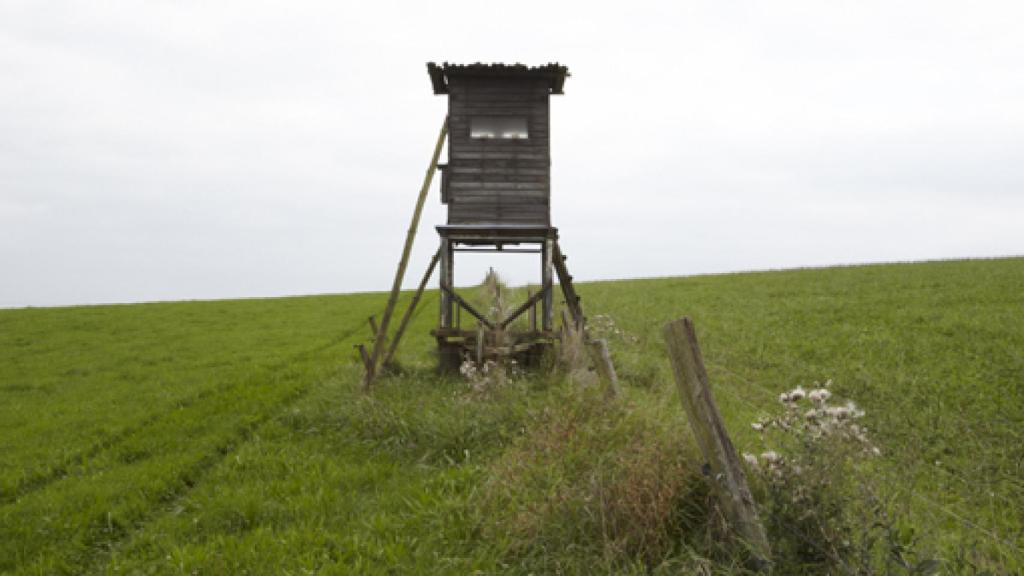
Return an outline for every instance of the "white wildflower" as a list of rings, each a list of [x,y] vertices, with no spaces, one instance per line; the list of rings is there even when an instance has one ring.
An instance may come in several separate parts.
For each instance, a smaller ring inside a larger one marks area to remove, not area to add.
[[[781,462],[781,456],[777,453],[773,451],[767,451],[761,454],[761,458],[766,464],[770,465],[777,464]]]
[[[831,392],[828,390],[823,388],[819,388],[811,391],[808,395],[809,400],[816,405],[823,405],[831,396]]]
[[[786,403],[790,403],[799,401],[806,397],[806,390],[799,386],[798,387],[788,392],[781,394],[779,398],[781,402]]]
[[[827,415],[835,419],[839,420],[843,420],[850,416],[851,412],[849,408],[845,406],[830,406],[825,409]]]
[[[473,380],[477,374],[476,364],[467,358],[460,366],[460,372],[465,378],[469,380]]]
[[[752,468],[758,469],[759,463],[757,457],[751,454],[747,453],[743,453],[742,456],[745,462]]]

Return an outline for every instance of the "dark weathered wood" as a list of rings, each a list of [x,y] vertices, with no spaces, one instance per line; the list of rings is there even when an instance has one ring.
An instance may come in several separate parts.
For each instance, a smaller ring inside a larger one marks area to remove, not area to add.
[[[461,253],[518,253],[539,254],[540,250],[530,249],[503,248],[499,249],[495,248],[457,248],[454,252]]]
[[[361,359],[364,365],[364,368],[369,369],[370,367],[370,357],[365,347],[365,345],[360,343],[354,346],[359,351]]]
[[[531,198],[546,199],[543,182],[517,181],[459,182],[454,180],[450,186],[450,193],[458,195],[463,195],[475,193],[479,196],[485,198],[499,197],[509,201]],[[531,196],[527,193],[532,191],[539,192]],[[524,204],[533,204],[534,202],[528,201]]]
[[[478,160],[471,160],[451,159],[448,165],[453,174],[457,173],[463,175],[469,174],[471,170],[476,169],[476,174],[487,173],[491,171],[507,171],[529,170],[529,174],[537,175],[537,171],[542,171],[542,175],[546,175],[548,172],[545,160],[537,160],[514,158],[513,159],[493,160],[483,164]]]
[[[484,356],[486,333],[482,323],[478,323],[476,335],[476,362],[478,366],[482,365],[484,360]]]
[[[406,237],[402,253],[391,290],[374,343],[369,365],[363,380],[363,388],[368,390],[376,375],[378,361],[380,360],[387,331],[399,295],[424,204],[428,192],[442,152],[448,131],[448,120],[447,115],[441,127],[430,164],[425,175]]]
[[[499,323],[499,327],[503,329],[507,327],[513,321],[529,309],[533,308],[545,295],[545,291],[550,289],[548,288],[542,288],[539,292],[530,296],[526,302],[525,302],[517,308]]]
[[[430,331],[431,336],[444,338],[459,339],[474,338],[476,333],[476,326],[471,330],[450,328],[446,329],[436,328]],[[533,333],[526,333],[522,335],[536,339],[555,340],[559,339],[559,334],[554,331],[537,331]]]
[[[553,315],[554,313],[552,291],[552,261],[555,242],[552,238],[548,238],[544,241],[542,249],[541,278],[542,283],[541,290],[544,295],[541,308],[541,320],[542,330],[551,330],[553,323]]]
[[[450,285],[454,282],[453,261],[454,252],[452,242],[446,237],[442,235],[440,242],[440,285]],[[440,308],[439,315],[439,324],[441,328],[451,328],[453,325],[452,321],[453,317],[452,300],[446,291],[442,290],[439,299]]]
[[[473,336],[453,325],[452,319],[465,310],[490,329],[486,334],[487,350],[507,350],[501,333],[518,317],[529,311],[533,341],[525,343],[519,333],[510,341],[513,346],[535,347],[541,339],[553,340],[553,242],[558,232],[551,227],[550,176],[550,95],[560,92],[568,71],[562,66],[545,67],[540,71],[519,66],[461,66],[446,65],[428,67],[435,93],[448,95],[448,159],[444,173],[443,202],[447,208],[447,224],[437,229],[449,249],[441,260],[441,306],[439,327],[434,332],[442,349],[453,341],[472,355]],[[472,250],[492,246],[498,249],[527,243],[541,246],[542,286],[538,294],[530,293],[526,302],[501,321],[490,321],[454,292],[454,251]],[[495,118],[494,128],[501,130],[503,124],[516,131],[526,130],[526,138],[473,138],[473,131],[485,118]],[[540,307],[542,320],[536,319]]]
[[[468,160],[546,160],[548,155],[538,152],[530,153],[514,151],[496,151],[488,150],[486,151],[476,151],[457,154],[454,158]]]
[[[459,75],[432,79],[443,83],[448,96],[450,125],[449,142],[449,165],[453,168],[446,174],[445,203],[449,206],[448,222],[452,224],[509,224],[550,224],[550,163],[549,114],[550,78],[521,75],[517,72],[507,78],[498,74],[485,76]],[[525,118],[528,137],[523,139],[471,138],[471,126],[475,117],[503,117]]]
[[[537,309],[536,302],[529,308],[529,330],[532,332],[537,330]],[[532,299],[532,293],[528,292],[529,295]]]
[[[566,304],[570,311],[577,326],[582,326],[584,322],[584,318],[581,301],[572,282],[573,278],[569,273],[565,263],[566,257],[561,251],[560,247],[557,241],[554,241],[552,262],[555,270],[558,276],[560,285],[562,289]]]
[[[440,256],[440,250],[433,255],[412,299],[409,304],[404,314],[397,330],[389,345],[382,364],[384,366],[390,365],[397,350],[398,345],[417,306],[437,264]]]
[[[371,341],[375,341],[378,336],[378,328],[375,315],[368,316],[368,322],[371,332]],[[386,334],[382,336],[386,339]]]
[[[617,374],[611,359],[606,339],[598,339],[589,342],[588,346],[593,363],[599,376],[606,386],[606,395],[610,398],[616,398],[619,394],[619,384]]]
[[[767,566],[770,560],[770,547],[738,456],[728,434],[712,394],[692,321],[688,317],[665,324],[664,335],[680,397],[699,447],[710,468],[712,483],[719,495],[723,510],[741,540],[749,549],[757,566]]]
[[[492,330],[495,330],[495,325],[488,319],[460,296],[449,286],[442,283],[441,288],[453,301],[472,315],[479,321]]]

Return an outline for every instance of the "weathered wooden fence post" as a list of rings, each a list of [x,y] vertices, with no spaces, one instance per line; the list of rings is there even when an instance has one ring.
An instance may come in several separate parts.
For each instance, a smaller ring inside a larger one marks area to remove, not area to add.
[[[712,483],[719,496],[725,514],[752,555],[753,564],[763,569],[770,564],[770,548],[764,528],[760,520],[736,451],[729,437],[712,394],[692,321],[685,317],[665,325],[664,334],[679,393],[699,447],[710,468]]]
[[[606,339],[597,339],[588,343],[591,358],[595,365],[595,368],[606,387],[606,396],[610,398],[616,398],[619,394],[619,384],[617,374],[611,359]]]

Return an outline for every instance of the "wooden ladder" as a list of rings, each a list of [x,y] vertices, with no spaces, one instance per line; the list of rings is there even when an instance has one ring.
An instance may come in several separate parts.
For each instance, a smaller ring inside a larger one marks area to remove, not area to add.
[[[566,304],[572,316],[573,321],[578,329],[582,329],[585,319],[582,308],[581,299],[577,294],[572,282],[573,278],[569,273],[565,263],[567,258],[562,252],[557,240],[553,244],[553,254],[552,263],[556,271]]]

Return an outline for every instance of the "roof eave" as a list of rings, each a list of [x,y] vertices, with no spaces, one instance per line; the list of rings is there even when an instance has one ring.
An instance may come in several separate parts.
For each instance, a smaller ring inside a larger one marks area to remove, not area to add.
[[[427,67],[434,93],[439,95],[449,93],[448,81],[450,76],[511,76],[526,75],[547,80],[551,94],[562,95],[565,79],[571,75],[565,66],[554,64],[529,68],[521,64],[510,65],[498,64],[488,64],[454,65],[446,62],[441,65],[429,61]]]

